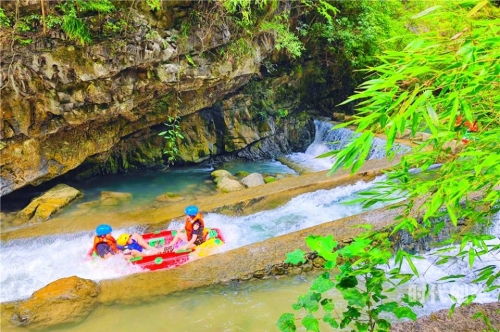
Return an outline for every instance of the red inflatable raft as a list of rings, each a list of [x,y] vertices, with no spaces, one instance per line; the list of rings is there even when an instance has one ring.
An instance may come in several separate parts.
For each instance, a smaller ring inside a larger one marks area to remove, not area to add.
[[[213,252],[213,249],[223,244],[224,244],[224,239],[219,229],[215,228],[205,228],[205,242],[198,246],[193,250],[185,250],[166,253],[161,253],[143,257],[135,257],[130,260],[132,264],[137,265],[146,270],[155,270],[171,268],[179,266],[196,259],[207,256]],[[148,241],[149,245],[154,247],[156,246],[160,247],[163,246],[171,241],[175,235],[176,231],[174,230],[163,230],[145,234],[142,235],[145,240]]]

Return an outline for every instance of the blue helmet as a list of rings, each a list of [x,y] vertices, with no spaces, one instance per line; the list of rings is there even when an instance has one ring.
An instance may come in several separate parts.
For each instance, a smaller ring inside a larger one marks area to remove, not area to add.
[[[96,235],[99,236],[103,236],[111,233],[112,231],[112,227],[106,224],[100,224],[96,229]]]
[[[198,212],[199,211],[197,206],[192,205],[185,208],[185,214],[191,216],[196,216]]]

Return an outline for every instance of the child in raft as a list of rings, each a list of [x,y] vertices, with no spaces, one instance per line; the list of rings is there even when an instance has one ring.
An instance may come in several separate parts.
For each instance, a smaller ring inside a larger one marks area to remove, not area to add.
[[[97,255],[104,259],[108,258],[120,252],[116,246],[116,239],[111,235],[112,231],[112,227],[106,224],[100,224],[96,229],[94,238],[94,242],[92,250],[92,255]]]
[[[204,221],[200,212],[197,206],[192,205],[185,208],[185,212],[186,216],[185,225],[183,230],[179,230],[174,237],[171,242],[164,247],[163,252],[172,252],[176,243],[180,240],[187,242],[187,244],[183,245],[176,250],[192,249],[204,242]]]
[[[122,251],[124,255],[129,256],[137,257],[142,256],[140,257],[156,254],[162,251],[160,249],[156,249],[149,245],[149,243],[140,235],[136,233],[132,234],[125,233],[119,236],[117,240],[117,248]]]
[[[147,254],[153,254],[159,252],[159,250],[155,250],[138,234],[122,234],[117,240],[111,235],[112,231],[112,226],[105,224],[101,224],[96,229],[96,234],[94,238],[94,244],[91,253],[105,259],[117,254],[123,253],[125,258],[129,261],[132,257],[143,256]],[[128,245],[129,241],[134,247],[130,250],[126,251],[125,245]],[[144,249],[148,250],[150,251],[144,251]]]

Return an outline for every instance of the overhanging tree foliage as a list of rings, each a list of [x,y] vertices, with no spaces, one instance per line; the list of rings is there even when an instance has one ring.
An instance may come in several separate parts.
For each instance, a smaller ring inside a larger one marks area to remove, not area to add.
[[[368,232],[357,238],[347,247],[339,249],[333,239],[312,237],[308,238],[308,245],[327,260],[326,268],[338,267],[341,272],[334,277],[323,273],[314,283],[310,293],[300,298],[294,309],[305,309],[306,315],[301,321],[308,331],[319,331],[319,320],[314,315],[323,310],[323,323],[334,328],[352,326],[361,331],[388,330],[391,324],[380,316],[383,311],[392,312],[396,318],[406,317],[415,318],[410,307],[416,303],[407,296],[402,298],[403,312],[398,304],[384,296],[419,274],[408,253],[400,251],[394,253],[385,240],[397,231],[406,230],[416,238],[440,232],[448,221],[456,228],[460,220],[469,226],[441,244],[445,247],[436,252],[436,264],[451,264],[455,259],[464,260],[476,276],[471,282],[480,285],[481,292],[494,292],[499,288],[500,264],[491,264],[478,269],[475,264],[483,255],[500,251],[500,246],[487,241],[494,237],[488,234],[492,214],[499,212],[500,190],[500,41],[500,29],[499,10],[487,1],[475,2],[457,2],[458,10],[444,13],[439,6],[434,6],[414,16],[417,23],[419,19],[452,20],[456,23],[452,29],[422,33],[402,51],[389,51],[378,58],[382,64],[366,69],[369,78],[346,103],[357,102],[357,116],[350,122],[339,126],[356,126],[358,135],[344,150],[328,152],[325,156],[336,156],[336,161],[330,173],[342,168],[356,172],[363,165],[375,134],[384,133],[387,137],[386,150],[389,157],[394,157],[393,145],[397,135],[409,135],[410,140],[422,135],[427,138],[421,142],[414,141],[414,147],[387,175],[387,181],[375,186],[359,200],[366,207],[383,200],[390,201],[393,192],[405,192],[408,199],[401,203],[405,212],[397,217],[391,233]],[[324,293],[332,289],[338,289],[349,303],[346,310],[337,313]],[[294,314],[288,313],[281,316],[278,325],[283,332],[296,330]],[[455,302],[450,310],[451,314],[456,305],[471,303],[478,294],[470,294],[462,299],[452,298]],[[382,273],[380,266],[388,263],[387,253],[395,258],[395,268]],[[425,177],[414,176],[414,168],[424,172],[435,164],[443,164]],[[409,277],[400,273],[403,260],[407,261],[413,273]],[[459,282],[465,275],[454,275],[443,278],[442,282]],[[288,262],[299,263],[303,253],[299,251],[288,258]],[[415,212],[421,212],[422,218],[417,220]]]

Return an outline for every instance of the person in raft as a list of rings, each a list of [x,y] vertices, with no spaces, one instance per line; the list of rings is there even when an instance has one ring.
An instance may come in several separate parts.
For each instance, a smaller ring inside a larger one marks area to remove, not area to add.
[[[149,243],[140,235],[136,233],[132,234],[127,233],[120,235],[117,239],[117,248],[122,251],[126,256],[131,255],[135,257],[140,256],[146,256],[154,254],[161,252],[161,250],[156,249],[149,245]]]
[[[170,243],[164,247],[164,252],[172,252],[175,244],[180,240],[188,242],[177,250],[193,249],[196,246],[202,244],[204,241],[204,237],[203,233],[204,229],[204,221],[200,212],[197,206],[192,205],[185,208],[185,212],[186,216],[185,225],[183,230],[178,231]]]
[[[111,235],[112,231],[112,227],[106,224],[102,224],[97,227],[95,233],[92,254],[95,254],[105,259],[109,257],[118,253],[119,251],[116,245],[116,239]]]

